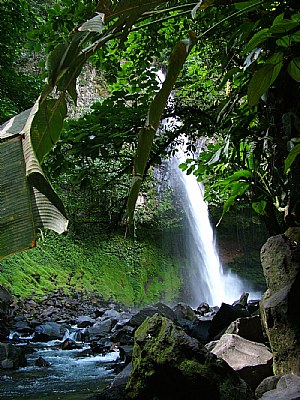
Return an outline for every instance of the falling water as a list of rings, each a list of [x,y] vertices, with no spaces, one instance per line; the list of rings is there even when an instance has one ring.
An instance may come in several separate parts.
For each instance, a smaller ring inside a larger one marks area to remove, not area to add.
[[[179,147],[177,153],[173,158],[168,161],[167,169],[169,170],[169,184],[180,196],[181,203],[186,216],[188,226],[185,233],[187,244],[187,250],[189,267],[188,276],[190,292],[189,299],[193,306],[197,306],[202,302],[206,302],[211,305],[219,305],[223,302],[231,303],[239,298],[244,290],[242,281],[235,275],[231,273],[224,274],[219,258],[215,240],[214,232],[211,225],[207,205],[203,198],[204,188],[202,184],[197,181],[196,177],[192,174],[187,174],[179,168],[179,164],[185,161],[184,151]]]
[[[204,189],[203,184],[198,182],[194,174],[187,174],[179,168],[179,164],[185,161],[185,146],[186,138],[182,137],[184,144],[182,147],[178,146],[176,155],[167,161],[166,167],[168,179],[168,183],[179,196],[187,219],[188,225],[185,233],[187,245],[187,250],[189,267],[187,273],[187,277],[189,288],[188,301],[192,306],[197,307],[201,302],[205,302],[212,306],[216,305],[220,306],[222,302],[231,303],[239,299],[243,292],[250,292],[249,287],[249,283],[243,282],[237,275],[230,272],[224,273],[218,254],[215,241],[214,232],[210,222],[208,208],[204,198]],[[180,120],[170,116],[162,121],[162,130],[171,130],[175,127],[181,124]],[[165,78],[165,73],[161,70],[156,72],[158,81],[161,85]],[[254,298],[259,298],[261,293],[253,293]],[[174,97],[171,93],[169,100],[169,106]]]

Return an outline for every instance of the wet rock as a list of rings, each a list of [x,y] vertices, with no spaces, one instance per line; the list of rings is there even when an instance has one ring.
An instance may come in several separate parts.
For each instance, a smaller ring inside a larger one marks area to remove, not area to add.
[[[36,327],[34,336],[33,341],[37,342],[41,341],[42,342],[47,342],[53,340],[62,340],[65,332],[66,332],[66,328],[55,322],[47,322],[43,324]]]
[[[208,303],[202,302],[204,303],[202,303],[197,307],[197,311],[201,316],[202,314],[202,316],[210,311],[210,308]]]
[[[112,335],[110,337],[111,341],[118,343],[120,343],[120,345],[126,345],[133,344],[134,328],[130,326],[124,326],[124,327],[118,330],[114,331]]]
[[[25,349],[22,347],[13,345],[9,343],[0,343],[0,364],[3,369],[17,369],[20,367],[24,367],[27,365],[27,361],[25,355]]]
[[[68,350],[79,349],[82,347],[78,345],[74,340],[68,338],[66,339],[65,339],[61,345],[61,349],[64,350]]]
[[[42,357],[41,356],[37,358],[35,362],[35,366],[42,368],[47,368],[51,366],[51,364]]]
[[[150,400],[156,399],[163,400],[181,400],[201,398],[203,400],[220,399],[225,400],[245,400],[254,398],[251,391],[232,368],[225,362],[206,350],[197,340],[187,335],[183,330],[168,319],[157,314],[146,320],[136,331],[132,362],[133,368],[126,389],[128,396],[133,400],[137,399]]]
[[[88,399],[91,400],[129,400],[129,398],[126,394],[125,390],[128,379],[132,369],[132,365],[128,364],[115,378],[111,384],[111,385],[95,396],[94,396]]]
[[[107,320],[102,320],[98,321],[93,325],[90,327],[86,329],[86,334],[90,340],[107,336],[110,331],[112,327],[112,321],[109,319],[105,319]]]
[[[225,361],[237,372],[244,381],[248,383],[253,390],[267,377],[272,375],[272,361],[273,357],[272,354],[266,346],[260,343],[252,342],[234,334],[224,334],[220,340],[211,343],[207,345],[207,349]]]
[[[278,382],[275,389],[266,392],[258,399],[265,400],[300,400],[300,377],[292,374],[281,376]]]

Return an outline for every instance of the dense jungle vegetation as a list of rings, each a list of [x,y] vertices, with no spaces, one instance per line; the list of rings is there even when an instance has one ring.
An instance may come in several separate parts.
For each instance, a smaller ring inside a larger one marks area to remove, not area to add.
[[[170,253],[162,252],[161,231],[176,231],[183,219],[169,193],[161,200],[154,170],[168,157],[174,154],[183,134],[187,136],[187,161],[179,166],[189,174],[194,174],[205,184],[207,200],[221,226],[227,212],[234,208],[251,208],[265,225],[270,235],[284,232],[287,227],[299,225],[300,219],[299,194],[300,187],[299,160],[300,146],[299,92],[300,72],[300,8],[297,0],[206,0],[202,1],[128,0],[55,0],[46,2],[33,0],[0,0],[0,123],[0,182],[1,186],[0,258],[32,246],[37,235],[41,236],[37,249],[1,260],[0,283],[13,287],[16,294],[29,295],[34,291],[36,280],[48,279],[41,286],[41,292],[56,286],[67,285],[79,274],[85,277],[84,289],[102,290],[105,297],[114,296],[127,302],[158,300],[167,287],[169,300],[180,291],[180,261],[169,244]],[[45,228],[63,232],[68,218],[70,236],[43,235]],[[18,151],[11,157],[20,135],[26,152]],[[160,69],[166,73],[165,83],[159,82],[156,75]],[[162,118],[173,118],[174,125],[161,125]],[[116,281],[118,289],[110,290],[109,281]],[[18,173],[25,162],[24,175]],[[173,90],[172,102],[167,100]],[[32,111],[21,113],[33,106]],[[49,256],[47,248],[54,250]],[[10,274],[16,277],[13,283]],[[116,275],[105,275],[109,271]]]

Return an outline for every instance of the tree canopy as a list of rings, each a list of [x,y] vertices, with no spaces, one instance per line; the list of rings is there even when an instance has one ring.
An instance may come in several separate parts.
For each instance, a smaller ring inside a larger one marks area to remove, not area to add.
[[[74,184],[77,192],[84,187],[92,191],[98,186],[95,204],[100,203],[102,195],[112,198],[110,205],[120,217],[127,208],[128,223],[131,227],[137,197],[149,168],[174,151],[176,142],[182,133],[189,137],[189,159],[180,167],[188,173],[193,173],[206,184],[207,201],[223,205],[223,214],[235,203],[246,200],[264,220],[271,234],[277,233],[300,222],[299,195],[299,135],[300,131],[299,108],[300,56],[300,17],[298,1],[249,0],[245,1],[226,0],[182,1],[146,0],[94,1],[66,0],[54,2],[45,14],[39,9],[39,18],[44,19],[42,24],[27,34],[27,46],[33,50],[38,42],[47,54],[46,69],[46,83],[34,107],[26,115],[22,114],[3,126],[0,134],[1,142],[5,143],[18,133],[28,142],[36,170],[28,167],[25,173],[30,192],[38,189],[64,216],[64,210],[44,179],[39,164],[44,163],[48,176],[56,179],[58,190],[62,195]],[[88,114],[75,121],[69,120],[63,129],[71,101],[77,101],[76,83],[86,62],[91,62],[102,78],[99,88],[99,101]],[[174,115],[182,122],[167,131],[159,129],[161,118]],[[166,80],[160,87],[154,72],[160,69],[166,70]],[[175,89],[174,105],[167,107],[168,96]],[[203,136],[207,140],[199,153],[199,140]],[[118,196],[112,196],[114,185],[118,187]],[[133,171],[130,184],[127,176]]]

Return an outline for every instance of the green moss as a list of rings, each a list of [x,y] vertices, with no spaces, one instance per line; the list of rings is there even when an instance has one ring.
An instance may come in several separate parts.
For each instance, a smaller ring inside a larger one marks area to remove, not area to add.
[[[65,291],[72,289],[80,291],[90,291],[97,292],[107,299],[112,299],[128,305],[137,305],[148,304],[160,300],[171,301],[178,296],[181,284],[179,262],[170,255],[165,254],[155,241],[151,240],[135,241],[125,239],[122,235],[115,234],[111,235],[84,235],[77,237],[71,235],[61,236],[49,233],[44,240],[40,240],[35,248],[0,261],[0,284],[7,288],[16,296],[29,297],[33,295],[41,296],[62,287]]]

